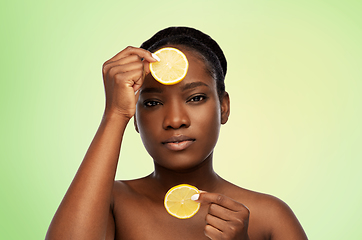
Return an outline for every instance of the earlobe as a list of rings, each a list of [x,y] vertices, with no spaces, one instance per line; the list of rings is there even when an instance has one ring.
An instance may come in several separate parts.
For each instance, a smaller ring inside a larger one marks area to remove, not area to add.
[[[221,124],[225,124],[228,120],[228,119],[230,112],[230,100],[229,95],[226,91],[222,99],[221,106]]]

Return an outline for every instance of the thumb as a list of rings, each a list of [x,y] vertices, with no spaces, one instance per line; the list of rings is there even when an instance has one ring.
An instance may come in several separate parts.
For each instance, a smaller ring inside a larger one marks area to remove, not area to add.
[[[140,90],[139,89],[135,91],[135,99],[137,103],[140,93]]]
[[[144,67],[144,71],[145,75],[148,75],[150,73],[149,64],[151,63],[146,60],[143,60]]]
[[[195,195],[191,196],[191,200],[196,201],[194,202],[205,203],[209,203],[209,200],[208,202],[205,198],[204,200],[204,195],[208,193],[208,192],[200,190],[200,193],[194,194]]]
[[[157,62],[161,61],[160,60],[160,58],[156,55],[153,53],[151,53],[151,59],[147,54],[143,60],[144,68],[145,75],[149,74],[150,72],[150,71],[149,67],[150,63],[158,61]],[[147,59],[146,57],[147,55]]]

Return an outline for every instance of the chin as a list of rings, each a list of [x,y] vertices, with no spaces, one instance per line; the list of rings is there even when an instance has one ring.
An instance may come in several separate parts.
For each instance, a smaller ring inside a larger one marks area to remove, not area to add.
[[[194,161],[189,158],[182,158],[174,157],[173,156],[172,161],[164,159],[154,160],[155,164],[169,170],[179,172],[183,172],[188,171],[193,169],[202,163],[202,161]]]

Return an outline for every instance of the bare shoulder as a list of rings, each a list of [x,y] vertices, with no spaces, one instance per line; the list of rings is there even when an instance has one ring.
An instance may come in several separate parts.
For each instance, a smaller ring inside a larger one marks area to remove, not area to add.
[[[115,218],[117,213],[118,212],[122,211],[123,206],[125,206],[131,203],[132,203],[132,199],[136,199],[137,197],[137,192],[133,186],[133,181],[135,180],[129,181],[123,181],[117,180],[119,181],[114,181],[112,194],[111,199],[111,210],[113,214],[114,219]]]
[[[124,207],[128,208],[129,206],[133,206],[139,204],[137,203],[144,205],[145,202],[154,202],[160,200],[152,194],[157,191],[154,186],[150,180],[149,176],[147,176],[142,178],[130,180],[119,180],[114,182],[112,196],[112,208],[115,210],[120,209]]]
[[[112,201],[113,199],[112,204],[113,204],[115,199],[120,198],[121,198],[126,195],[132,194],[133,190],[132,186],[130,186],[128,181],[123,181],[117,180],[119,181],[114,181],[113,188]]]
[[[121,198],[123,197],[128,198],[131,196],[140,194],[140,191],[144,188],[143,185],[147,182],[146,177],[145,178],[141,178],[132,180],[122,180],[114,181],[113,190],[113,198]]]
[[[270,195],[252,191],[232,185],[228,189],[227,195],[237,201],[242,203],[250,210],[249,227],[249,232],[252,234],[257,232],[261,234],[260,230],[263,229],[263,234],[265,239],[284,239],[305,240],[307,237],[302,227],[297,218],[289,206],[283,201],[276,197]]]

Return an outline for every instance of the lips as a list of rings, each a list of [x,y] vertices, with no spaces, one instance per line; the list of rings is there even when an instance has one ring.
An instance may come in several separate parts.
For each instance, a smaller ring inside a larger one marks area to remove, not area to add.
[[[195,139],[187,136],[181,135],[176,135],[178,136],[173,136],[170,138],[162,142],[163,145],[168,149],[174,151],[179,151],[184,150],[194,143]]]

